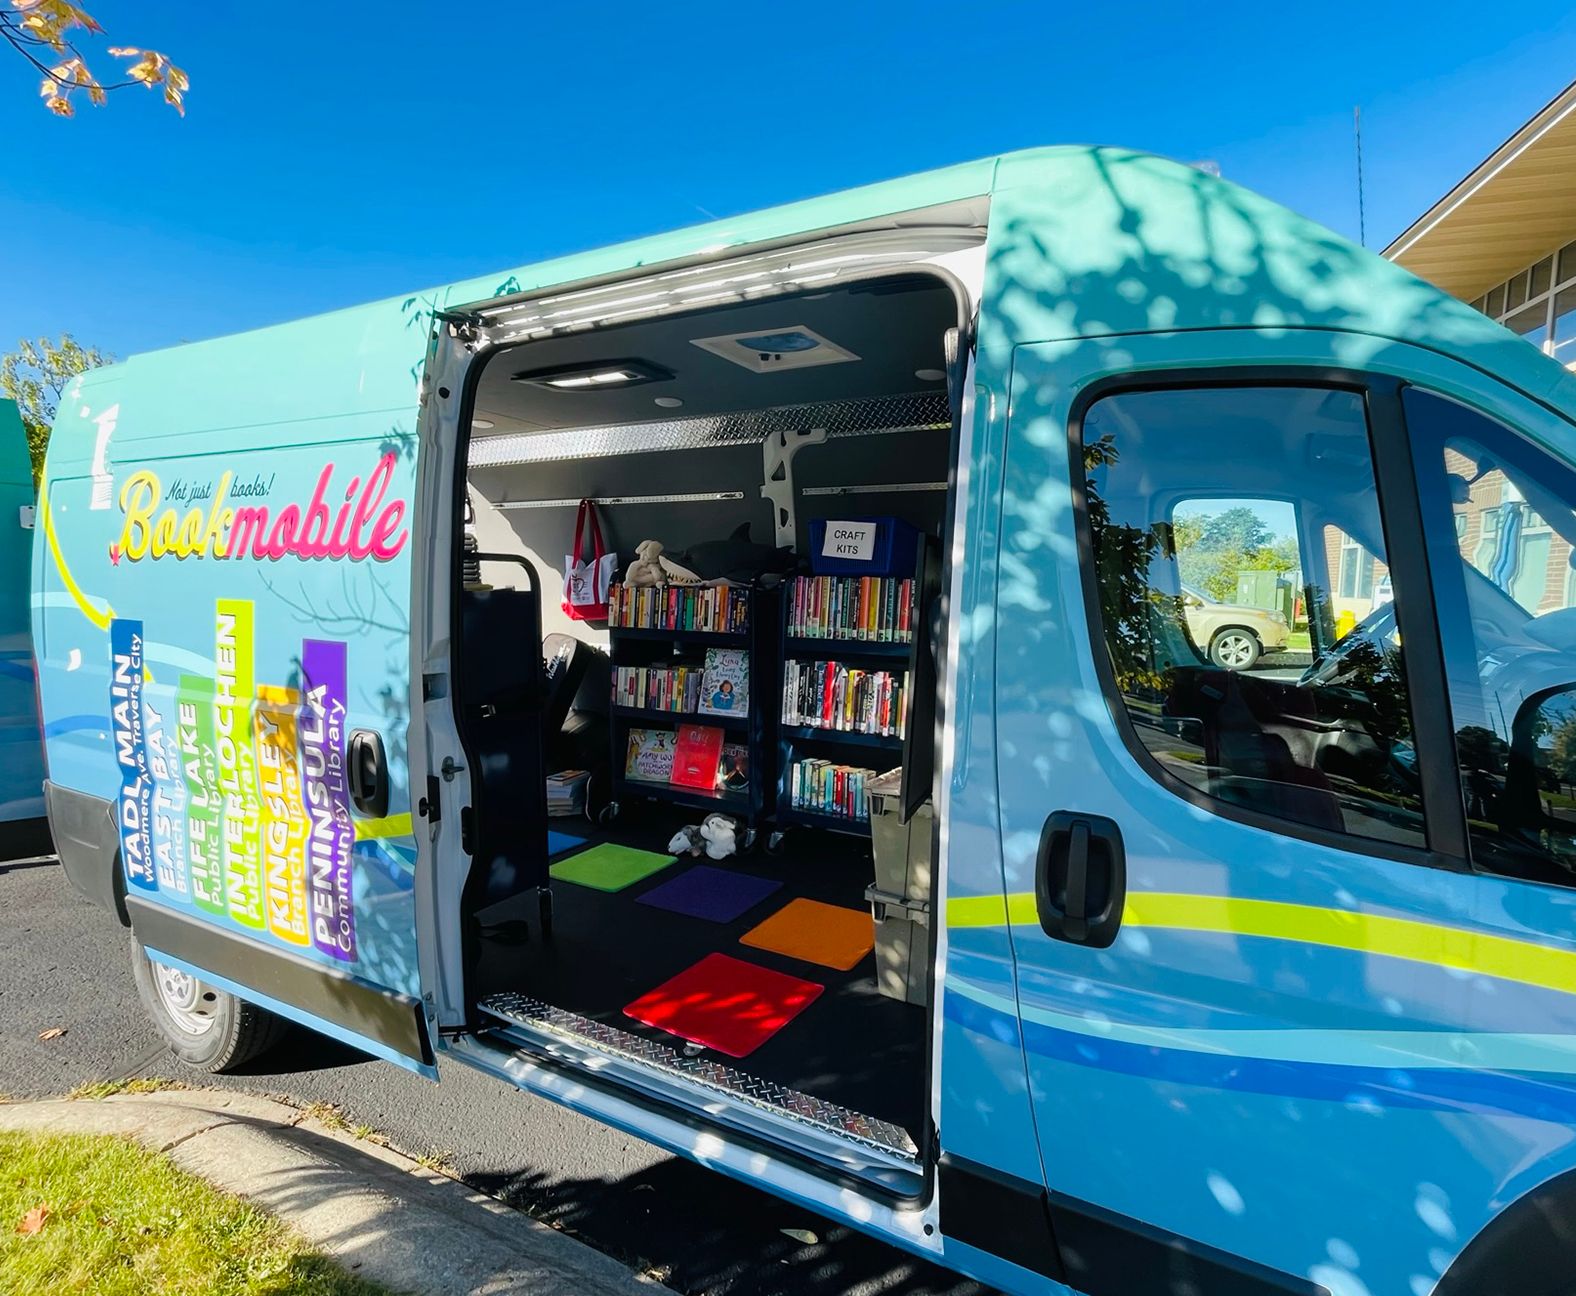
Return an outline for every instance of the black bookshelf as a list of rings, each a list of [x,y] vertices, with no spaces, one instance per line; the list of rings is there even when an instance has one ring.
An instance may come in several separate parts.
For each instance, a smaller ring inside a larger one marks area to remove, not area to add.
[[[793,581],[786,582],[779,601],[778,680],[781,686],[785,665],[789,660],[834,661],[862,669],[902,672],[905,677],[902,737],[787,723],[779,715],[776,749],[777,786],[775,822],[778,828],[805,827],[869,837],[868,820],[793,805],[793,768],[800,759],[821,759],[871,770],[877,774],[902,766],[906,787],[910,767],[916,763],[916,753],[929,750],[933,717],[933,669],[928,669],[928,617],[934,582],[926,538],[920,537],[913,568],[914,592],[907,640],[870,640],[832,634],[811,636],[789,634],[793,605]],[[910,574],[896,572],[891,579],[903,580]],[[931,688],[921,697],[926,678],[931,680]]]
[[[743,823],[746,843],[750,842],[771,810],[775,776],[775,685],[781,668],[776,664],[776,618],[773,592],[733,585],[733,594],[746,600],[744,629],[725,632],[609,625],[609,650],[616,690],[617,667],[627,666],[703,668],[707,648],[745,650],[749,658],[749,707],[745,715],[720,715],[623,705],[614,697],[610,709],[612,799],[605,814],[610,822],[635,802],[654,802],[695,810],[701,815],[720,812]],[[749,780],[746,788],[709,791],[631,777],[625,772],[631,730],[666,729],[674,733],[687,722],[722,729],[725,743],[743,743],[748,750]]]

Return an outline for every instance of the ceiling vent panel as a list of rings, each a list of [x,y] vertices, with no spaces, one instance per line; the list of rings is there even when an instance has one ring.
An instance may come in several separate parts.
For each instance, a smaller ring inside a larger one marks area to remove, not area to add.
[[[756,374],[800,369],[859,360],[859,356],[803,325],[787,325],[779,328],[756,329],[740,333],[693,339],[692,344]]]

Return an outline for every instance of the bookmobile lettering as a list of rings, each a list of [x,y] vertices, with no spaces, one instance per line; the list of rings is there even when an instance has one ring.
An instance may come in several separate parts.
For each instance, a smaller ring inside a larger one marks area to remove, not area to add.
[[[309,638],[301,643],[299,688],[256,681],[254,604],[249,600],[220,599],[214,604],[213,677],[187,673],[161,692],[151,679],[141,621],[119,618],[110,621],[110,711],[115,755],[121,778],[117,816],[127,883],[145,892],[166,892],[205,912],[345,963],[357,959],[353,864],[355,840],[346,773],[348,685],[346,644]]]
[[[290,556],[305,559],[391,560],[401,552],[410,534],[403,524],[407,502],[387,497],[396,466],[395,454],[383,454],[364,478],[357,473],[336,484],[334,463],[324,465],[307,502],[273,503],[275,476],[238,479],[226,470],[214,484],[175,479],[166,490],[155,472],[145,469],[132,473],[120,488],[119,505],[125,518],[119,538],[108,546],[111,563],[165,558],[244,558],[278,561]]]

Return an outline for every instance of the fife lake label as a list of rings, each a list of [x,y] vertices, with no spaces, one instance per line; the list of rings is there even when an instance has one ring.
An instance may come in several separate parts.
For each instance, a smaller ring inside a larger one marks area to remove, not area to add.
[[[825,525],[822,556],[858,561],[870,561],[873,555],[877,528],[875,523],[836,521],[828,520]]]

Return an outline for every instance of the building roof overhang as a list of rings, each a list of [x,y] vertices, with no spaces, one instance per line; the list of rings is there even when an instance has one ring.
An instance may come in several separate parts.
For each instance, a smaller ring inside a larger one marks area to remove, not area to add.
[[[1391,243],[1382,254],[1465,301],[1473,299],[1565,243],[1576,240],[1576,85],[1574,81]]]

